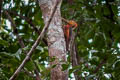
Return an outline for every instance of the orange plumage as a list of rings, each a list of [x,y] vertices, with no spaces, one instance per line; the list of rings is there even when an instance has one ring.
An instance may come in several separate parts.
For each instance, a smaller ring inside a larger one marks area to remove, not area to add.
[[[63,18],[61,19],[67,23],[68,24],[63,27],[64,31],[65,38],[66,42],[66,48],[68,52],[69,46],[69,42],[72,35],[72,30],[74,30],[78,25],[75,21],[71,20],[69,21]]]
[[[64,26],[64,33],[66,41],[66,49],[68,50],[70,38],[72,32],[71,29],[72,31],[72,26],[67,24],[67,25]]]
[[[72,20],[71,19],[68,23],[73,26],[72,27],[72,28],[76,28],[78,26],[76,22]]]

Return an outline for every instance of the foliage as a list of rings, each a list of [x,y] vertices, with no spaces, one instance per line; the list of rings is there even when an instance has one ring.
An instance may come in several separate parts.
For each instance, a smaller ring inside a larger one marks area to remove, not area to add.
[[[72,78],[71,74],[74,72],[83,80],[85,79],[88,80],[97,80],[95,79],[102,80],[119,80],[120,76],[120,71],[119,73],[120,67],[120,15],[120,4],[119,0],[70,0],[72,1],[67,0],[63,0],[62,6],[61,9],[62,17],[63,17],[69,20],[76,20],[79,26],[77,31],[76,29],[77,35],[75,41],[77,45],[77,51],[79,59],[79,65],[72,67],[71,68],[71,64],[70,60],[68,60],[67,64],[63,64],[63,70],[69,68],[69,77]],[[10,78],[10,77],[21,63],[25,56],[24,51],[26,50],[30,50],[31,47],[34,42],[38,36],[37,32],[33,29],[32,25],[31,25],[25,20],[19,16],[11,12],[14,12],[20,15],[24,16],[28,19],[31,19],[31,21],[36,27],[40,32],[42,29],[44,24],[43,23],[42,14],[40,10],[39,5],[33,0],[26,1],[24,0],[4,0],[3,3],[2,15],[0,25],[0,77],[1,80],[6,80]],[[41,78],[44,79],[49,80],[49,71],[50,69],[45,67],[48,67],[49,59],[47,47],[44,43],[45,42],[41,42],[37,48],[32,56],[32,61],[30,61],[26,64],[24,69],[28,72],[35,74],[34,70],[36,66],[32,63],[35,62],[41,75]],[[18,32],[25,44],[25,48],[23,49],[20,47],[17,36],[14,33],[13,28],[8,20],[8,18],[4,13],[5,10],[9,10],[8,11],[17,26],[17,28]],[[33,79],[22,70],[18,77],[17,76],[17,80],[31,80]]]

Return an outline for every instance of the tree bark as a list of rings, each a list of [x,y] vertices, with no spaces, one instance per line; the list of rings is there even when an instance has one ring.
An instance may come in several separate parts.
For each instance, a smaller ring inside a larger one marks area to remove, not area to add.
[[[72,36],[70,42],[70,54],[72,66],[73,67],[80,65],[79,62],[80,61],[78,55],[78,53],[76,49],[77,47],[76,48],[75,37],[76,36],[75,32],[72,32]],[[74,72],[75,80],[81,80],[80,76],[76,73],[78,72],[76,71]]]
[[[64,34],[62,28],[62,24],[61,17],[60,8],[62,0],[61,1],[57,7],[57,9],[51,22],[48,29],[47,36],[48,47],[49,53],[50,58],[54,58],[55,56],[55,61],[54,61],[50,63],[51,67],[54,65],[56,65],[56,67],[51,69],[51,80],[68,80],[68,72],[67,70],[63,71],[62,72],[62,67],[61,65],[66,63],[67,60],[66,55],[66,48]],[[54,6],[58,0],[39,0],[39,4],[43,14],[44,23],[46,24],[48,21],[49,16],[51,13]]]

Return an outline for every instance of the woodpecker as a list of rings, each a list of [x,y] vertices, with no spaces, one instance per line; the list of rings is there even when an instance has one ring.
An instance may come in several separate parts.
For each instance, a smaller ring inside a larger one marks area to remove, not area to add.
[[[67,52],[69,48],[69,44],[72,34],[72,30],[73,30],[78,26],[76,22],[72,20],[69,20],[69,21],[63,18],[62,19],[63,21],[67,23],[68,24],[63,26],[64,34],[66,42],[66,48]]]
[[[72,35],[72,26],[68,24],[64,26],[64,32],[66,43],[66,50],[68,51],[69,46],[69,42]]]

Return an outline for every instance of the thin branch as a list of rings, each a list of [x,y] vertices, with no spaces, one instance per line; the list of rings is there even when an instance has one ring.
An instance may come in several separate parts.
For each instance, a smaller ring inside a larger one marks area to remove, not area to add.
[[[15,23],[7,11],[4,11],[11,23],[13,27],[13,31],[17,37],[18,40],[21,47],[21,48],[25,48],[25,47],[24,43],[22,39],[18,34],[18,30],[16,28],[16,24]],[[38,70],[37,69],[35,63],[34,65],[36,69],[35,68],[36,77],[40,79]],[[24,51],[24,52],[26,55],[28,51]],[[30,59],[31,61],[33,60],[31,59]],[[25,70],[25,69],[24,68],[24,70]]]
[[[29,24],[30,24],[30,25],[35,31],[38,35],[41,33],[37,28],[33,22],[32,23],[32,19],[29,18],[21,15],[22,14],[16,14],[18,13],[13,11],[7,10],[8,12],[17,16],[18,16],[23,19]],[[47,43],[46,39],[43,38],[43,42],[47,45]]]
[[[16,36],[18,39],[20,45],[23,49],[25,47],[24,43],[21,38],[18,34],[18,33],[15,22],[13,20],[7,11],[4,11],[4,12],[7,16],[10,21],[13,28],[13,31]]]
[[[59,1],[57,1],[54,7],[49,19],[48,22],[44,27],[41,33],[38,37],[37,39],[30,50],[27,54],[27,55],[21,64],[17,69],[13,75],[11,76],[10,80],[14,80],[18,74],[24,66],[26,62],[30,59],[31,56],[33,51],[35,50],[38,45],[40,41],[44,36],[44,34],[48,28],[50,24],[55,12],[57,8],[57,6],[59,3]]]
[[[104,64],[105,64],[107,59],[105,58],[104,58],[97,67],[93,72],[93,73],[97,73],[99,70],[103,65]]]
[[[61,18],[62,20],[68,24],[69,24],[69,21],[62,17]]]
[[[36,80],[41,80],[41,77],[40,79],[38,70],[34,70],[34,71],[36,75]],[[34,63],[37,69],[39,69],[35,61],[34,62]]]
[[[35,79],[35,76],[31,73],[25,69],[23,69],[23,72],[27,75]]]
[[[8,12],[17,16],[18,16],[26,21],[26,22],[30,24],[31,27],[32,25],[32,27],[35,31],[36,32],[39,34],[40,34],[40,31],[36,28],[35,24],[32,23],[32,19],[29,18],[21,15],[22,14],[16,14],[18,13],[13,11],[7,10]]]

